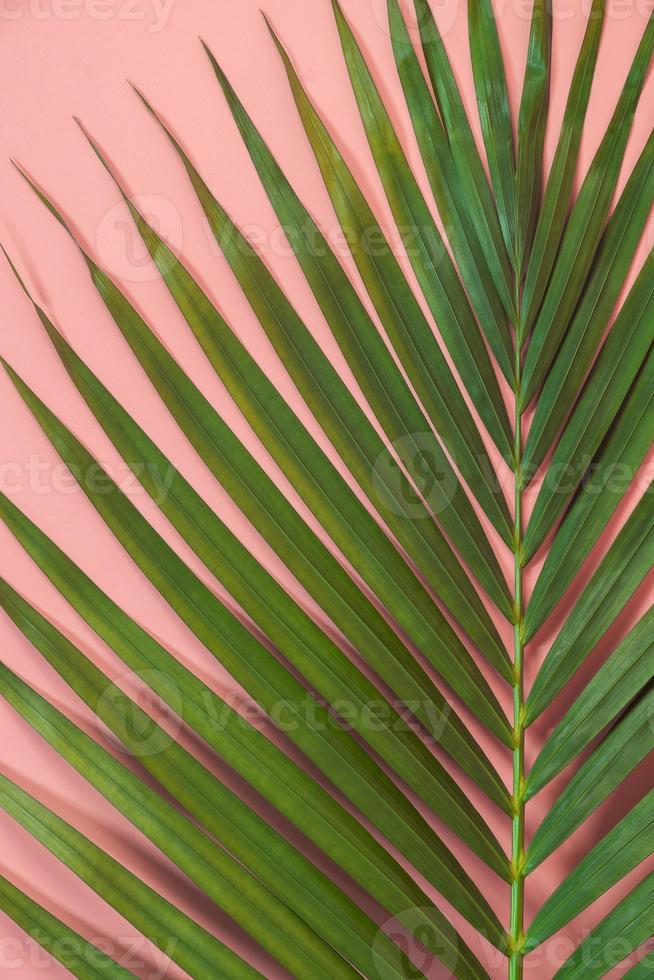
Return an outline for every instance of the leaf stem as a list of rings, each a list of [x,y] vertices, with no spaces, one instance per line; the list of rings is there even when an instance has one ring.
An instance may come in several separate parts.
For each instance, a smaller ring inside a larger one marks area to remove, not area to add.
[[[512,856],[511,862],[513,879],[511,890],[509,980],[522,980],[523,972],[524,918],[524,841],[525,819],[524,784],[524,678],[523,655],[523,568],[522,545],[523,527],[522,512],[523,506],[522,465],[522,413],[520,392],[521,372],[521,344],[516,330],[515,374],[516,382],[514,441],[515,470],[514,479],[514,589],[515,611],[514,642],[514,684],[513,689],[514,711],[513,791]]]

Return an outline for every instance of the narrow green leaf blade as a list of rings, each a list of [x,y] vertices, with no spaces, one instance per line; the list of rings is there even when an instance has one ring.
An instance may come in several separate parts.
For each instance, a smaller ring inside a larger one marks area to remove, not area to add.
[[[534,0],[527,58],[518,122],[518,143],[516,185],[516,266],[518,282],[522,280],[522,272],[527,263],[540,207],[543,179],[543,148],[549,105],[552,37],[552,0]]]
[[[468,22],[471,56],[480,121],[496,203],[507,252],[517,268],[516,197],[515,174],[514,138],[504,66],[493,6],[491,0],[468,0]]]
[[[651,853],[654,836],[654,791],[651,791],[620,821],[589,852],[541,907],[529,928],[526,941],[526,952],[534,949],[568,923],[648,857]]]
[[[555,537],[533,591],[525,617],[525,643],[532,639],[561,598],[588,556],[634,479],[651,446],[654,429],[654,349],[648,356],[600,452],[591,465],[592,477],[584,480]]]
[[[649,688],[625,713],[580,768],[537,829],[527,853],[525,873],[529,874],[573,833],[654,748],[654,727],[652,723],[654,708],[654,689]]]
[[[654,676],[654,606],[643,616],[590,681],[548,738],[529,773],[525,789],[525,799],[530,799],[582,752],[600,732],[610,724],[641,692]]]
[[[7,498],[0,495],[0,516],[17,539],[71,606],[131,669],[147,678],[148,686],[225,761],[368,892],[400,922],[409,909],[409,928],[422,928],[424,942],[437,956],[450,949],[451,928],[410,876],[371,835],[335,798],[226,702],[220,698],[119,607]],[[462,940],[457,940],[461,967],[470,978],[486,975]],[[489,933],[502,947],[504,934],[498,923],[499,932]]]
[[[569,324],[591,268],[618,181],[628,137],[654,49],[654,19],[650,17],[619,101],[606,134],[595,156],[569,218],[548,288],[531,337],[524,364],[521,406],[526,408],[544,381]]]
[[[520,327],[520,339],[525,340],[529,335],[540,309],[557,256],[568,213],[578,161],[580,145],[603,28],[606,0],[593,0],[570,88],[558,143],[548,178],[538,219],[524,286]]]
[[[555,975],[555,980],[570,980],[576,978],[587,980],[598,980],[652,935],[652,918],[654,914],[654,874],[649,874],[629,895],[618,904],[587,937]]]
[[[578,600],[547,654],[534,682],[526,704],[525,724],[530,725],[551,702],[580,667],[586,657],[617,617],[654,564],[654,482],[644,493]]]
[[[4,877],[0,875],[0,909],[56,960],[80,980],[125,980],[135,975],[112,959],[96,945],[91,944],[20,890]]]
[[[80,833],[0,773],[0,808],[7,813],[154,944],[191,976],[199,977],[220,975],[228,980],[262,980],[261,975],[230,950]]]
[[[524,542],[524,559],[527,563],[533,557],[579,485],[591,461],[619,411],[654,342],[654,253],[648,257],[617,318],[556,448],[542,484],[528,524]]]
[[[592,363],[625,281],[652,207],[654,196],[654,133],[648,141],[607,226],[591,276],[568,332],[544,384],[529,431],[523,458],[523,471],[529,475],[535,473],[554,443],[556,436],[582,388],[586,374]]]

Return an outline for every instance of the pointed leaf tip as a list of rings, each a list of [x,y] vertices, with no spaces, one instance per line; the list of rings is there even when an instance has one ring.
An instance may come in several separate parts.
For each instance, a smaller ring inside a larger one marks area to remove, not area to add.
[[[98,145],[85,125],[77,115],[73,115],[73,119],[92,148],[98,157],[102,160],[102,155]]]
[[[163,124],[159,116],[148,99],[137,85],[129,79],[126,80],[128,84],[144,106],[155,118],[162,126]]]
[[[275,33],[268,15],[264,10],[260,8],[260,13],[264,20],[268,28],[274,36]]]
[[[12,157],[10,160],[11,163],[21,176],[36,193],[41,196],[39,189],[34,181],[28,173],[16,159]]]
[[[21,381],[20,377],[17,373],[5,358],[0,354],[0,364],[5,371],[9,378],[15,386],[20,385]]]
[[[18,272],[16,267],[2,243],[0,241],[0,248],[10,268],[17,280],[24,293],[32,303],[35,303],[24,281]]]
[[[223,71],[208,44],[201,38],[199,38],[200,41],[215,70],[219,75],[221,77],[227,79]]]
[[[25,177],[25,173],[21,165],[20,165],[15,157],[10,157],[9,159],[11,164],[16,168],[21,175]]]
[[[280,54],[285,58],[287,57],[284,46],[281,41],[279,36],[272,25],[272,24],[265,12],[261,11],[263,17],[269,32]]]

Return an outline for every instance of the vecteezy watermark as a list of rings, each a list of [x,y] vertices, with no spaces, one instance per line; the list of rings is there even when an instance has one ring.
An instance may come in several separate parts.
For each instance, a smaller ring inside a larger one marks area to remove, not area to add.
[[[440,37],[445,39],[458,22],[465,28],[468,14],[467,3],[462,0],[397,0],[408,33],[414,46],[433,43],[435,32],[431,26],[432,20]],[[612,0],[606,11],[607,20],[622,21],[633,17],[648,18],[651,10],[651,0]],[[582,15],[586,20],[593,16],[593,0],[558,0],[553,4],[552,15],[555,21],[567,22]],[[533,18],[534,0],[493,0],[492,7],[495,17],[499,21],[507,16],[528,22]],[[370,0],[376,22],[385,34],[390,34],[387,0]]]
[[[102,266],[118,279],[129,282],[145,282],[156,281],[161,275],[123,201],[116,202],[105,214],[99,222],[96,233],[96,249]],[[172,254],[167,258],[172,268],[183,247],[183,227],[181,214],[171,200],[160,194],[132,195],[131,200],[145,221],[167,245]]]
[[[110,957],[126,970],[136,974],[144,980],[164,980],[172,966],[172,959],[178,940],[172,936],[167,942],[164,950],[155,947],[142,937],[136,935],[120,936],[114,940],[103,937],[92,937],[88,943],[75,937],[63,938],[50,943],[37,927],[30,937],[14,936],[0,936],[0,971],[45,970],[52,969],[52,957],[73,971],[82,964],[88,969],[99,970],[103,967],[102,953]],[[50,947],[47,953],[41,945]]]
[[[309,252],[313,257],[322,258],[331,250],[338,258],[345,259],[351,254],[362,252],[374,259],[389,255],[398,258],[412,258],[422,255],[426,250],[433,265],[438,266],[447,256],[446,248],[434,224],[422,225],[403,225],[376,223],[364,226],[355,226],[338,223],[318,228],[311,219],[306,218],[296,224],[276,224],[272,229],[251,223],[238,227],[236,232],[228,224],[217,237],[206,218],[203,225],[210,248],[216,254],[235,249],[247,254],[250,250],[261,256],[272,255],[287,258],[292,256],[296,249]],[[446,236],[450,226],[445,226]]]
[[[298,700],[280,699],[265,708],[241,693],[231,692],[221,697],[215,696],[208,689],[200,696],[203,711],[216,733],[237,724],[263,731],[270,722],[281,732],[291,735],[300,729],[309,728],[317,732],[344,731],[357,732],[363,736],[389,730],[398,732],[407,730],[420,733],[425,742],[438,742],[451,714],[451,708],[447,702],[440,704],[428,699],[420,700],[388,701],[381,697],[364,701],[344,698],[336,699],[332,705],[310,692]]]
[[[437,515],[451,503],[459,485],[457,476],[431,432],[424,431],[407,435],[396,440],[378,456],[373,469],[373,483],[381,513],[386,509],[410,519]],[[641,494],[654,493],[654,459],[648,459],[637,469],[621,461],[604,462],[587,453],[568,464],[551,463],[539,477],[540,466],[522,473],[526,485],[534,495],[544,487],[556,495],[568,496],[579,489],[590,498],[604,493],[621,497],[629,490]],[[492,493],[508,500],[513,492],[514,475],[508,467],[494,468],[487,457],[478,457],[478,464]]]
[[[416,980],[424,976],[434,980],[448,980],[454,976],[458,960],[458,938],[456,932],[447,919],[432,907],[410,908],[385,923],[373,943],[372,952],[378,978],[382,980],[402,976],[409,980]],[[393,940],[394,946],[388,945],[387,938]]]
[[[147,669],[127,673],[121,677],[133,687],[136,682],[138,689],[131,697],[113,682],[101,694],[94,713],[108,726],[108,736],[122,752],[126,746],[131,756],[142,757],[156,755],[163,751],[176,740],[182,725],[181,715],[183,710],[182,696],[175,686],[167,682],[167,698],[165,702],[154,690],[165,676],[155,669]]]
[[[145,22],[147,32],[157,33],[165,29],[176,0],[0,0],[0,20],[15,20],[28,17],[38,21],[50,21],[54,20],[71,21],[86,17],[92,20],[101,21],[113,20]]]
[[[467,10],[466,5],[454,0],[431,0],[431,4],[425,0],[398,0],[398,5],[413,45],[419,45],[423,36],[423,32],[427,30],[432,20],[437,24],[438,31],[442,37],[446,36],[454,26],[460,15],[465,18]],[[377,24],[383,29],[384,33],[389,33],[388,9],[387,0],[370,0]],[[425,33],[424,38],[430,37],[429,33]]]
[[[153,500],[159,505],[166,499],[175,478],[175,471],[172,464],[162,469],[155,465],[144,462],[134,463],[132,467],[122,464],[116,465],[95,463],[83,469],[71,467],[64,463],[42,458],[39,454],[32,454],[24,461],[0,460],[0,492],[9,497],[28,491],[39,496],[54,494],[68,496],[83,492],[80,482],[93,494],[102,495],[115,492],[115,483],[125,495],[133,498],[146,492],[138,480],[147,480]]]
[[[401,437],[393,442],[392,448],[405,467],[419,495],[418,497],[412,489],[392,452],[387,448],[376,459],[373,471],[373,482],[377,496],[382,508],[412,519],[428,515],[420,499],[424,500],[432,514],[438,514],[450,504],[458,486],[456,474],[440,450],[433,434],[425,431]]]

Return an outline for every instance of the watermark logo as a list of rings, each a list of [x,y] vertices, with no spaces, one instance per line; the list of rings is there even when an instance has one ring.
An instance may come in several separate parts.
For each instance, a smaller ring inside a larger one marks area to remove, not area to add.
[[[281,732],[291,735],[299,729],[309,727],[315,731],[325,733],[342,731],[357,732],[364,738],[386,730],[396,732],[412,731],[418,733],[426,743],[438,742],[449,722],[452,708],[445,700],[439,703],[428,699],[412,699],[387,701],[382,698],[370,700],[337,699],[331,704],[314,692],[299,700],[280,699],[274,702],[265,710],[257,703],[239,693],[229,694],[226,699],[213,697],[210,691],[205,691],[203,707],[215,731],[222,731],[234,723],[263,730],[270,721]]]
[[[72,21],[85,17],[95,21],[117,20],[121,21],[144,22],[148,33],[159,33],[165,28],[169,21],[175,0],[0,0],[0,20],[16,20],[29,17],[37,21]]]
[[[439,34],[444,37],[451,31],[461,13],[466,14],[466,6],[451,0],[432,0],[431,5],[425,0],[397,0],[398,5],[410,38],[414,46],[419,46],[422,39],[422,33],[432,19],[436,23]],[[386,34],[389,34],[388,5],[387,0],[371,0],[376,21]]]
[[[444,454],[439,454],[435,437],[429,432],[419,432],[396,439],[392,444],[393,454],[388,448],[378,456],[373,469],[373,482],[377,496],[383,508],[411,519],[429,516],[427,511],[412,489],[396,460],[395,455],[402,461],[420,496],[433,514],[437,514],[450,505],[457,488],[456,472],[446,462]]]
[[[163,675],[153,669],[145,669],[137,672],[128,672],[119,679],[127,678],[132,686],[136,678],[138,686],[138,692],[131,697],[126,694],[114,683],[110,684],[102,694],[96,708],[96,715],[110,727],[109,737],[122,752],[127,748],[132,756],[141,757],[156,755],[168,748],[176,739],[182,726],[181,716],[183,705],[181,694],[166,678],[168,693],[166,702],[153,691]]]
[[[101,496],[116,493],[116,487],[131,499],[147,493],[141,481],[149,487],[149,494],[157,505],[161,505],[168,496],[176,474],[172,464],[167,464],[163,469],[157,464],[144,461],[133,462],[131,468],[123,463],[101,465],[98,461],[83,467],[70,467],[63,462],[55,462],[32,453],[25,461],[9,460],[0,460],[0,492],[9,497],[17,496],[26,491],[39,496],[59,495],[70,496],[85,492]]]
[[[461,27],[465,29],[468,15],[467,3],[460,0],[397,0],[409,35],[414,46],[418,47],[430,34],[423,34],[430,21],[434,21],[441,37],[445,39],[459,20]],[[651,10],[651,0],[612,0],[607,7],[605,17],[612,21],[623,21],[637,17],[647,20]],[[533,0],[493,0],[491,7],[495,20],[499,22],[508,17],[530,23],[532,19],[534,6]],[[593,0],[557,0],[552,9],[552,16],[555,21],[566,23],[580,16],[588,20],[598,15],[593,9]],[[388,8],[387,0],[371,0],[375,20],[385,34],[389,35]]]
[[[5,936],[0,938],[0,971],[51,970],[53,958],[73,972],[77,972],[82,965],[93,972],[102,971],[106,962],[102,954],[114,959],[120,966],[146,980],[163,980],[168,974],[172,965],[172,958],[178,940],[172,937],[162,949],[154,947],[141,936],[118,936],[115,940],[104,937],[92,937],[89,942],[74,936],[58,939],[54,941],[37,927],[31,932],[31,937]]]
[[[85,17],[91,20],[102,22],[112,20],[145,23],[147,33],[160,33],[168,24],[175,0],[0,0],[0,20],[14,21],[28,17],[37,21],[73,21]]]
[[[111,207],[99,222],[96,233],[96,248],[101,264],[116,278],[128,282],[154,282],[162,276],[152,258],[135,224],[121,199]],[[133,195],[132,201],[146,222],[166,244],[173,254],[173,258],[168,257],[172,266],[181,252],[183,244],[183,226],[180,212],[168,198],[158,194]]]
[[[428,977],[432,980],[448,980],[454,976],[458,960],[458,939],[455,929],[432,907],[409,909],[385,923],[373,943],[372,952],[377,974],[381,980],[392,980],[399,975],[409,980],[417,980],[421,977]],[[386,942],[389,937],[394,945]]]

